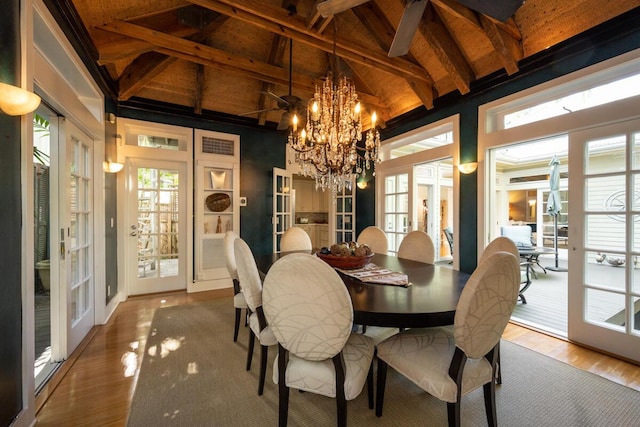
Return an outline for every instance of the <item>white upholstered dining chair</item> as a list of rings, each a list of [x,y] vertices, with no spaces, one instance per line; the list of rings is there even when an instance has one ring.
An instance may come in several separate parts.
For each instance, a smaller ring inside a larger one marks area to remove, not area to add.
[[[262,306],[262,283],[253,253],[245,241],[240,238],[236,238],[234,244],[234,249],[240,285],[250,311],[249,322],[250,329],[246,369],[248,372],[251,368],[255,338],[257,338],[261,346],[260,361],[260,371],[258,391],[258,396],[263,394],[266,372],[268,352],[268,347],[278,344],[272,331],[265,318]]]
[[[233,302],[235,310],[235,320],[233,341],[236,342],[238,336],[241,317],[243,308],[245,311],[245,325],[247,325],[247,320],[249,315],[246,301],[243,294],[240,289],[238,277],[237,267],[235,259],[234,246],[234,242],[238,237],[236,233],[232,231],[226,231],[223,242],[225,253],[225,262],[227,270],[233,282],[234,295]]]
[[[398,258],[408,259],[429,264],[433,264],[435,260],[435,248],[431,237],[423,231],[417,230],[409,233],[404,237],[400,244],[397,254]]]
[[[495,377],[500,338],[509,320],[518,297],[520,270],[518,258],[508,252],[497,252],[490,256],[479,265],[466,284],[457,305],[453,327],[413,328],[396,335],[384,341],[377,346],[378,367],[376,415],[382,416],[387,370],[389,366],[438,399],[447,402],[448,424],[452,426],[460,426],[460,409],[462,397],[482,386],[484,390],[486,415],[489,426],[497,426],[495,395]]]
[[[387,255],[388,251],[388,240],[386,235],[382,229],[376,226],[368,226],[358,235],[357,240],[357,244],[367,244],[371,248],[374,253]]]
[[[368,382],[369,406],[373,408],[372,362],[374,351],[373,338],[359,334],[351,333],[353,318],[353,309],[350,297],[343,281],[333,268],[315,256],[301,253],[294,253],[281,258],[270,269],[264,281],[263,299],[265,315],[277,339],[279,351],[273,370],[273,378],[279,389],[279,426],[287,425],[289,393],[290,388],[336,398],[338,426],[346,425],[346,402],[355,398],[361,393],[364,384]]]
[[[310,237],[302,228],[296,226],[288,228],[282,236],[280,244],[280,252],[301,251],[312,251],[312,243]]]

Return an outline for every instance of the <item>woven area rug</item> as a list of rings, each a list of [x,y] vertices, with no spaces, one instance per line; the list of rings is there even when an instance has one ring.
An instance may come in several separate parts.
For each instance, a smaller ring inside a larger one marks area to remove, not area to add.
[[[153,319],[129,415],[128,426],[253,426],[278,425],[278,390],[271,378],[275,348],[271,348],[264,395],[258,397],[259,348],[256,344],[251,371],[245,371],[248,331],[242,326],[238,342],[233,344],[233,309],[230,297],[201,303],[158,309]],[[497,387],[497,403],[498,423],[503,426],[629,426],[640,423],[640,393],[514,344],[502,341],[503,384]],[[355,400],[348,402],[348,425],[353,426],[410,426],[419,425],[446,426],[446,404],[432,397],[390,369],[388,374],[383,417],[379,418],[368,408],[366,390]],[[326,397],[292,391],[290,395],[289,426],[335,426],[335,400]],[[462,426],[486,425],[482,391],[478,390],[462,399]]]

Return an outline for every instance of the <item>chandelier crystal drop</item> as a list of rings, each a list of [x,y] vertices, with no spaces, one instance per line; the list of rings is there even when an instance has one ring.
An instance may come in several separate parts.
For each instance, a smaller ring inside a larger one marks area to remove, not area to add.
[[[294,152],[296,163],[300,166],[302,175],[314,178],[318,189],[331,189],[334,195],[346,188],[350,189],[353,183],[368,170],[373,169],[379,161],[380,136],[375,126],[376,114],[372,114],[370,131],[366,133],[363,146],[357,146],[363,138],[361,116],[361,107],[353,82],[343,74],[335,78],[333,73],[329,72],[326,77],[316,83],[314,97],[308,102],[306,127],[298,131],[299,118],[294,115],[288,138],[288,147]]]

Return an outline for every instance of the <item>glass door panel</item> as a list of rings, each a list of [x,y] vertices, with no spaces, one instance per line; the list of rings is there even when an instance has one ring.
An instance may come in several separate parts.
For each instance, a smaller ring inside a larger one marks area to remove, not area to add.
[[[295,196],[292,198],[292,173],[280,168],[274,168],[273,171],[273,236],[273,249],[275,253],[280,252],[280,243],[283,233],[292,226],[295,214],[294,210]]]
[[[570,181],[570,206],[576,209],[575,216],[579,221],[577,225],[585,233],[576,233],[575,246],[571,235],[570,265],[582,266],[570,272],[569,302],[569,338],[581,343],[615,353],[636,361],[640,361],[640,314],[637,258],[640,254],[640,237],[637,232],[640,215],[638,199],[640,193],[636,187],[640,173],[638,158],[640,149],[640,121],[636,120],[606,126],[570,134],[570,157],[581,176]],[[571,224],[575,215],[571,212]]]

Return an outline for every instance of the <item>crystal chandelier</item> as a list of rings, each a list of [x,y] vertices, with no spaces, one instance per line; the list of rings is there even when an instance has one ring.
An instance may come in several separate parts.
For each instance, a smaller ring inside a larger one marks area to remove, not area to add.
[[[302,175],[314,178],[316,182],[316,188],[331,189],[334,194],[352,185],[359,176],[363,176],[366,170],[373,169],[379,160],[380,135],[376,128],[376,113],[372,114],[370,131],[366,133],[363,146],[357,146],[362,139],[361,107],[353,82],[342,74],[336,75],[335,71],[330,71],[325,78],[316,83],[314,96],[308,104],[306,126],[298,130],[299,119],[297,115],[293,115],[292,124],[288,138],[288,148],[294,152],[296,163],[300,166]],[[334,31],[334,62],[331,67],[335,70],[335,28]]]

